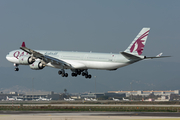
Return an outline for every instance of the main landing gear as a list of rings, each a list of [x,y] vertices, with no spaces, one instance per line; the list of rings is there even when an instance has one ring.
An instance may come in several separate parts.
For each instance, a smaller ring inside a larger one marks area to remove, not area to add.
[[[70,70],[72,71],[71,76],[74,77],[78,77],[76,76],[83,74],[81,75],[86,77],[84,78],[89,78],[90,79],[92,77],[90,73],[89,75],[87,70],[79,70],[75,69],[77,70]],[[66,74],[64,69],[62,69],[58,71],[59,72],[57,73],[63,77],[68,77],[68,73],[67,72]]]
[[[72,75],[72,77],[77,77],[77,75],[80,75],[83,74],[81,75],[86,77],[84,78],[89,78],[89,80],[92,76],[90,74],[89,75],[87,70],[86,70],[71,70],[74,72],[70,75]]]
[[[60,70],[59,69],[58,74],[61,75],[63,77],[68,77],[68,73],[65,73],[64,69]]]
[[[85,76],[85,78],[89,78],[90,79],[92,77],[90,73],[89,75],[87,70],[86,69],[83,73],[82,71],[82,76]]]
[[[19,65],[14,63],[15,69],[13,70],[18,71],[19,71],[18,65],[19,67]]]
[[[71,68],[72,73],[71,76],[73,77],[77,77],[77,75],[81,75],[81,72],[84,70],[80,70],[74,69],[76,70],[72,69]]]

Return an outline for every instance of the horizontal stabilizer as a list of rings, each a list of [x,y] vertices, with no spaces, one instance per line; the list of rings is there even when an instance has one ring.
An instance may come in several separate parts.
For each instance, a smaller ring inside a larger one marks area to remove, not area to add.
[[[160,58],[170,57],[172,56],[162,56],[163,53],[158,54],[156,57],[145,57],[145,59],[149,59]]]
[[[135,60],[140,59],[144,59],[139,56],[134,55],[126,52],[120,52],[122,55],[128,59]]]
[[[159,57],[145,57],[145,59],[149,59],[160,58],[170,57],[172,56],[161,56]]]

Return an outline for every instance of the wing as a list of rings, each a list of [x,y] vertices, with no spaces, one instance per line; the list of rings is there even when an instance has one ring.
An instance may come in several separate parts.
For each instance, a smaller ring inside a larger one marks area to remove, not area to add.
[[[19,48],[26,52],[30,54],[30,55],[36,59],[38,59],[38,58],[42,61],[43,61],[44,64],[46,64],[50,63],[54,65],[57,65],[62,66],[68,68],[73,68],[72,65],[64,61],[50,56],[46,55],[43,54],[28,48],[25,46],[25,42],[23,42],[21,47]]]

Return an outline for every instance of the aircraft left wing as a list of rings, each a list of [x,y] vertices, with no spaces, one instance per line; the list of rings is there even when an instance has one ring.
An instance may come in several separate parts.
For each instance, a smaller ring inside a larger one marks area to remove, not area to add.
[[[21,47],[19,48],[26,52],[30,54],[31,56],[32,54],[32,57],[36,58],[34,59],[38,59],[38,58],[46,64],[49,63],[56,65],[60,65],[64,67],[72,68],[72,65],[64,61],[50,56],[42,54],[38,52],[28,48],[25,46],[25,42],[23,42]]]

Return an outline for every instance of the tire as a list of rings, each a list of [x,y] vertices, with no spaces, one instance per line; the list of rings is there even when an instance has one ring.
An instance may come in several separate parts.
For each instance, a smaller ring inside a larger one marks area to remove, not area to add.
[[[61,75],[62,73],[62,71],[58,71],[58,74]]]
[[[92,76],[90,75],[88,75],[88,77],[90,80]]]
[[[85,75],[85,78],[88,78],[88,75]]]
[[[76,74],[81,75],[81,72],[80,71]]]
[[[75,72],[74,76],[77,77],[77,74]]]
[[[87,75],[83,72],[82,75],[83,76]]]
[[[74,73],[71,73],[71,76],[74,77]]]
[[[65,77],[68,77],[68,73],[65,73]]]
[[[19,68],[15,68],[15,71],[19,71]]]
[[[62,77],[66,76],[64,75],[66,74],[62,74]]]

